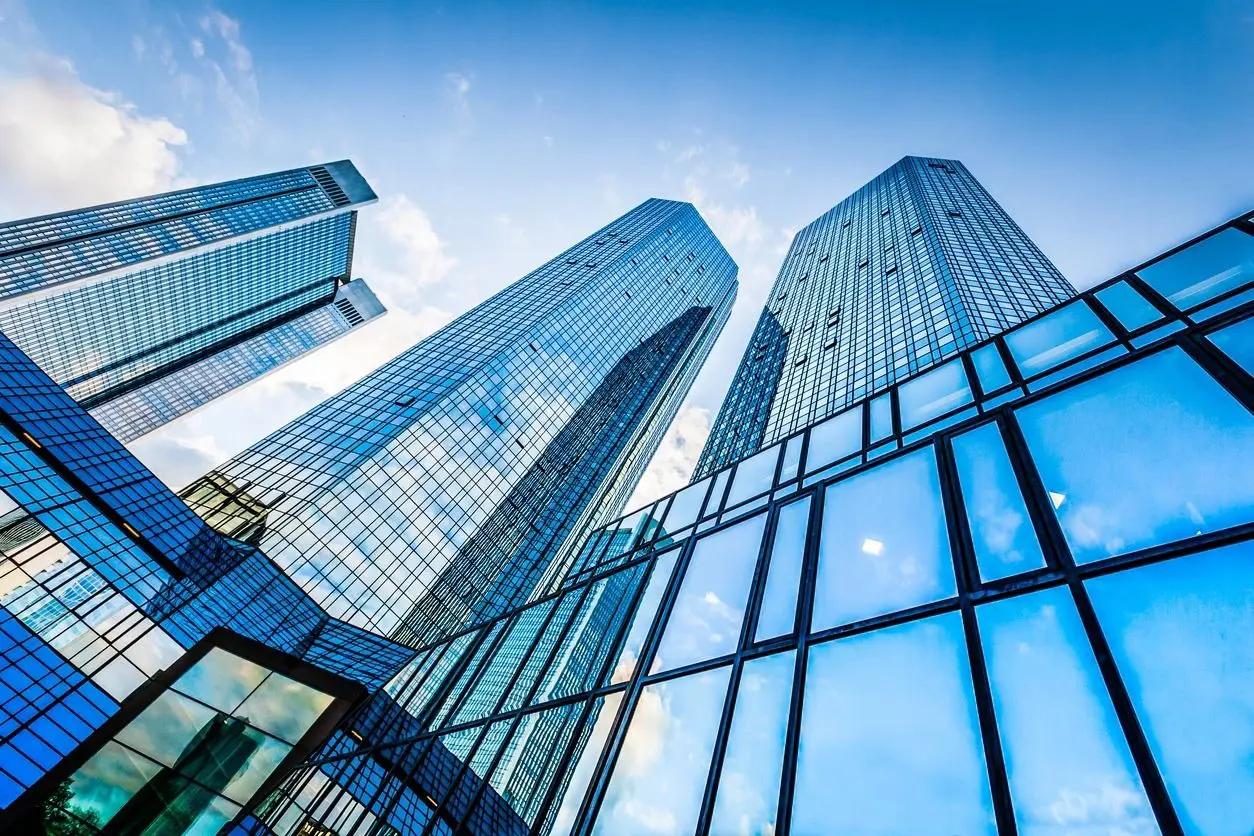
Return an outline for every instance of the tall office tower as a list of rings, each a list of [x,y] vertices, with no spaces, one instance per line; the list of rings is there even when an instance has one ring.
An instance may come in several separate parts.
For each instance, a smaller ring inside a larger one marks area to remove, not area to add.
[[[695,479],[744,457],[911,374],[917,373],[1074,295],[1076,291],[959,161],[907,156],[796,234],[696,469]]]
[[[355,279],[338,287],[333,299],[303,314],[270,327],[246,339],[202,357],[111,398],[89,412],[121,442],[129,442],[203,406],[220,396],[249,383],[297,359],[313,349],[326,345],[383,314],[385,309],[362,279]]]
[[[259,546],[330,613],[365,628],[415,641],[435,637],[525,600],[550,565],[563,565],[588,529],[621,510],[729,313],[736,289],[736,266],[691,205],[651,199],[527,275],[360,381],[226,463],[183,494],[192,506],[224,524],[224,509],[244,506],[215,499],[213,483],[246,493],[248,519],[266,518]]]
[[[377,199],[350,161],[340,161],[8,223],[0,226],[0,330],[85,407],[96,411],[123,437],[132,439],[344,332],[351,320],[382,311],[369,292],[349,287],[357,209]],[[334,313],[342,298],[351,310],[361,303],[364,311]]]

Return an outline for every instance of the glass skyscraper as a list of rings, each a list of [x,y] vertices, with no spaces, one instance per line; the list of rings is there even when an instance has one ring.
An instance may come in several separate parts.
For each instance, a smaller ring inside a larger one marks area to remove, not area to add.
[[[196,487],[202,521],[6,338],[0,337],[0,488],[11,504],[0,525],[0,831],[224,833],[288,836],[651,834],[1016,833],[1244,834],[1254,817],[1254,740],[1247,732],[1254,703],[1254,287],[1254,216],[1247,213],[794,432],[664,498],[591,530],[544,572],[524,605],[480,610],[461,582],[481,583],[456,559],[398,621],[406,631],[434,600],[469,626],[416,648],[418,629],[399,643],[331,616],[259,548],[276,515],[266,489],[217,472]],[[616,444],[618,414],[638,414],[628,380],[656,387],[702,313],[682,310],[605,365],[596,386],[530,463],[559,469]],[[536,568],[539,545],[517,526],[490,526],[523,557],[489,580]],[[589,483],[569,474],[541,484],[559,496],[585,496]],[[466,556],[496,561],[485,541]],[[552,510],[540,502],[525,508],[539,522]],[[541,479],[531,468],[512,487]]]
[[[355,384],[214,470],[208,479],[240,489],[266,508],[260,548],[332,615],[369,630],[415,642],[429,640],[524,602],[551,564],[563,564],[588,530],[621,510],[728,316],[736,291],[736,266],[691,204],[651,199],[533,271]],[[221,517],[220,503],[203,483],[195,483],[184,493],[193,506]]]
[[[905,157],[796,234],[696,469],[698,477],[748,455],[944,359],[1074,295],[1075,290],[960,162],[946,159]]]
[[[313,349],[326,345],[385,313],[385,309],[362,279],[356,279],[338,286],[334,299],[297,317],[272,326],[242,341],[216,351],[109,399],[89,412],[121,442],[129,442],[203,406],[220,396],[249,383],[297,359]]]
[[[340,161],[2,224],[0,228],[0,330],[83,405],[100,411],[111,428],[130,440],[344,332],[332,306],[350,278],[357,209],[377,198],[350,161]],[[377,300],[363,300],[368,310],[379,311]],[[348,297],[368,295],[351,290]]]

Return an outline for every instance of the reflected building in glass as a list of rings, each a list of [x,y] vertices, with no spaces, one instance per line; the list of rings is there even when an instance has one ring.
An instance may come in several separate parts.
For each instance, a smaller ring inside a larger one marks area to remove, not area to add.
[[[363,281],[350,282],[357,210],[378,198],[350,161],[339,161],[0,224],[0,330],[124,441],[131,440],[330,341],[384,312]]]
[[[590,529],[621,511],[727,318],[736,292],[736,266],[691,204],[651,199],[512,284],[369,375],[216,469],[209,479],[241,488],[267,509],[259,547],[333,616],[409,643],[424,643],[524,603],[552,566],[558,574]],[[211,512],[220,506],[201,484],[184,493],[194,508]]]
[[[1254,742],[1234,732],[1254,708],[1254,658],[1243,637],[1254,625],[1254,223],[1243,217],[886,386],[669,496],[592,532],[563,577],[550,577],[530,604],[423,648],[370,706],[350,713],[311,762],[291,773],[258,815],[274,832],[543,834],[914,833],[1241,833],[1253,816]]]
[[[886,388],[1073,296],[1076,291],[960,161],[907,156],[796,233],[696,468],[697,478],[740,459]]]

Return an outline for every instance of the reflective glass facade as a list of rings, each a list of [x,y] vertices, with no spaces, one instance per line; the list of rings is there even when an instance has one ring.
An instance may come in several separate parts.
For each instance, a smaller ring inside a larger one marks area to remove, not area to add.
[[[120,441],[129,442],[203,406],[216,398],[282,367],[312,350],[329,343],[383,314],[385,310],[363,280],[357,279],[340,286],[333,300],[295,318],[269,328],[251,338],[222,349],[119,395],[90,410],[92,416]]]
[[[260,357],[268,340],[290,355],[297,331],[309,342],[310,324],[292,324],[333,302],[338,287],[349,280],[357,209],[376,200],[374,193],[347,160],[0,225],[0,330],[83,405],[93,409],[127,397],[104,414],[131,439],[154,428],[157,417],[177,418],[176,402],[189,409],[220,393],[177,396],[177,388],[214,379],[219,390],[231,376],[245,383],[240,357]],[[215,365],[235,367],[230,375],[206,372]],[[265,362],[253,362],[254,372],[264,373]],[[322,339],[332,338],[324,322]]]
[[[551,569],[559,575],[588,530],[622,509],[730,311],[736,288],[736,266],[691,205],[651,199],[533,271],[355,384],[221,466],[208,478],[241,490],[265,508],[266,522],[257,544],[331,614],[372,631],[418,645],[523,603]],[[219,515],[220,502],[199,484],[184,493],[195,508]]]
[[[1254,317],[1254,287],[1247,278],[1189,308],[1177,307],[1145,280],[1138,268],[895,385],[764,450],[591,534],[577,561],[528,606],[422,649],[376,700],[351,712],[318,752],[292,773],[256,814],[277,833],[579,834],[1086,833],[1241,834],[1248,829],[1254,741],[1246,732],[1254,675],[1247,637],[1254,603],[1254,386],[1243,347]],[[1197,284],[1234,266],[1214,263],[1180,281]],[[1239,219],[1223,229],[1254,241],[1254,224]],[[886,412],[884,437],[872,431],[874,409]],[[1187,255],[1204,237],[1154,262]]]
[[[906,157],[796,234],[695,472],[698,478],[761,449],[892,385],[1073,296],[1076,291],[961,163],[952,160]]]

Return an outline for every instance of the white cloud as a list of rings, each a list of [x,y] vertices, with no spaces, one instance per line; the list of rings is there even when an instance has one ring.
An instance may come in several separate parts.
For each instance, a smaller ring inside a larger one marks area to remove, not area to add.
[[[681,408],[628,503],[628,507],[632,509],[648,504],[681,488],[688,483],[710,432],[711,420],[709,411],[703,408],[686,406]]]
[[[470,116],[469,94],[472,88],[472,77],[458,72],[450,72],[445,74],[444,79],[446,91],[452,99],[455,112],[459,118],[465,119]]]
[[[710,200],[695,176],[689,175],[684,182],[685,198],[696,207],[725,246],[733,247],[743,244],[756,245],[764,239],[764,228],[758,217],[755,207],[728,206]]]
[[[402,193],[384,199],[370,217],[371,225],[377,228],[389,250],[394,269],[403,273],[405,287],[414,289],[441,281],[456,266],[457,260],[445,252],[445,243],[439,238],[426,212]],[[390,290],[400,291],[400,286]]]
[[[24,77],[0,76],[0,182],[5,182],[4,209],[7,216],[36,214],[122,199],[165,190],[181,183],[178,149],[189,141],[186,133],[166,118],[141,115],[135,106],[117,94],[98,90],[82,82],[68,61],[44,61],[34,74]]]
[[[729,166],[724,176],[728,180],[732,181],[736,188],[743,187],[750,179],[750,170],[747,164],[737,160],[732,162]]]
[[[248,144],[256,133],[261,123],[259,90],[250,50],[243,43],[239,21],[213,8],[199,20],[200,29],[209,37],[209,41],[193,40],[191,48],[193,54],[210,73],[218,101],[226,110],[239,137],[244,144]],[[216,42],[225,52],[226,66],[210,55],[210,47]]]

